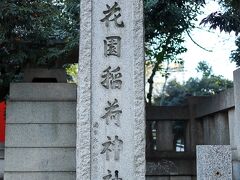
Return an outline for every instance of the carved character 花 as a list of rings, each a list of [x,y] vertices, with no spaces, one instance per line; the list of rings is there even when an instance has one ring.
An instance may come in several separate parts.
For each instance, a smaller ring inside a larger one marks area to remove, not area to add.
[[[104,22],[105,22],[106,27],[109,27],[109,23],[110,21],[114,21],[115,25],[118,27],[124,27],[124,25],[123,21],[118,22],[118,20],[121,16],[121,12],[120,14],[121,9],[116,1],[112,7],[110,7],[107,3],[106,7],[107,5],[107,10],[105,11],[103,11],[103,13],[105,16],[104,18],[99,21]]]

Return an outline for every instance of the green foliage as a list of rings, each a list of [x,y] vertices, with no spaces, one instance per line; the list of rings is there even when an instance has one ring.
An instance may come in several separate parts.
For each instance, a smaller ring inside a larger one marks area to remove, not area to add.
[[[155,99],[155,102],[156,106],[160,102],[162,102],[161,106],[162,105],[169,106],[178,105],[182,105],[186,104],[187,97],[190,96],[207,96],[216,94],[228,88],[234,87],[233,86],[233,82],[226,79],[222,76],[221,75],[217,76],[213,74],[212,69],[205,61],[201,61],[198,66],[197,71],[202,73],[202,77],[200,79],[198,78],[189,78],[189,80],[184,83],[180,83],[175,80],[170,81],[167,86],[166,88],[166,92]]]
[[[188,50],[183,46],[184,40],[184,32],[188,32],[194,27],[194,23],[197,19],[196,18],[200,12],[200,8],[204,1],[186,0],[171,0],[167,1],[163,0],[145,0],[145,14],[146,50],[146,54],[147,60],[146,65],[152,67],[152,73],[148,79],[149,87],[148,94],[147,96],[149,105],[151,105],[152,97],[153,85],[154,81],[153,80],[155,75],[158,70],[165,76],[167,76],[169,72],[162,67],[163,61],[168,63],[173,62],[182,64],[183,60],[177,57]]]
[[[240,4],[239,0],[218,0],[219,4],[223,7],[223,10],[221,11],[217,11],[212,13],[202,20],[201,24],[210,24],[210,28],[213,29],[219,28],[221,32],[222,31],[229,32],[229,33],[233,31],[234,33],[235,31],[236,35],[240,32],[239,24],[240,20]]]
[[[10,82],[19,80],[24,67],[31,66],[41,66],[56,67],[66,63],[65,60],[73,62],[77,59],[79,38],[79,0],[3,0],[0,4],[0,84],[1,92],[4,92],[1,88],[5,89],[4,93],[5,95]],[[160,70],[162,61],[174,61],[182,63],[182,59],[177,59],[177,55],[187,51],[182,45],[184,41],[182,34],[185,30],[190,30],[193,26],[192,21],[195,20],[199,5],[205,3],[201,0],[171,0],[167,1],[163,0],[144,0],[145,11],[146,33],[146,53],[149,58],[149,63],[157,66],[154,70]]]
[[[49,66],[47,67],[58,66],[55,64],[63,64],[62,61],[68,58],[71,53],[78,45],[79,23],[79,0],[5,0],[0,3],[0,81],[0,90],[4,89],[4,95],[1,94],[0,98],[2,98],[7,91],[10,82],[19,80],[24,67],[31,66]]]
[[[205,77],[209,77],[212,73],[212,67],[210,67],[206,61],[200,61],[198,64],[197,69],[196,67],[197,72],[203,73],[202,74],[202,76]]]
[[[231,54],[230,58],[233,63],[234,61],[239,68],[240,64],[240,37],[236,39],[235,43],[237,47],[235,51],[234,49]]]
[[[222,31],[229,32],[227,33],[235,32],[236,36],[240,33],[240,25],[239,27],[240,21],[240,1],[238,0],[219,0],[219,4],[222,5],[223,9],[223,11],[219,11],[211,13],[211,14],[202,20],[201,24],[210,24],[210,29],[215,29],[219,28],[221,32]],[[240,66],[240,38],[238,37],[236,41],[236,43],[237,49],[232,51],[231,56],[230,58],[232,62],[235,62],[237,66]]]
[[[78,64],[69,64],[68,66],[67,64],[66,71],[66,72],[69,77],[68,80],[69,78],[68,82],[73,83],[77,83],[78,71]]]

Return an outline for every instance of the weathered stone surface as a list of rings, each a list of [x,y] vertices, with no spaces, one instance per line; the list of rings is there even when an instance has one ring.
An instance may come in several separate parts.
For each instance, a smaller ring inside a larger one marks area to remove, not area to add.
[[[224,91],[223,91],[216,95],[203,98],[199,101],[198,105],[196,108],[196,117],[202,117],[211,114],[227,109],[233,108],[235,104],[234,99],[234,90],[235,89],[231,88]]]
[[[77,131],[76,154],[76,180],[90,180],[91,176],[91,97],[92,93],[91,92],[91,71],[92,71],[91,67],[92,47],[92,35],[91,31],[92,27],[92,0],[81,0],[80,3],[81,10],[80,11],[80,36],[79,59],[79,63],[78,82],[79,82],[77,90]]]
[[[4,175],[4,180],[76,180],[76,176],[75,172],[40,172],[42,173],[36,172],[27,173],[19,172],[6,172]]]
[[[176,177],[172,176],[171,178],[170,176],[170,180],[192,180],[191,176],[184,176]]]
[[[190,118],[189,115],[189,111],[188,106],[146,106],[146,114],[147,120],[157,120],[155,121],[164,120],[180,120],[182,121],[187,120]]]
[[[42,69],[38,68],[34,69],[35,68],[32,68],[24,70],[24,77],[23,81],[26,82],[34,82],[32,81],[37,79],[36,78],[40,79],[39,78],[43,79],[48,78],[48,79],[51,78],[56,80],[56,82],[61,83],[67,83],[67,75],[65,70],[63,69]]]
[[[17,123],[17,124],[22,123],[52,123],[56,124],[61,123],[71,123],[75,124],[76,122],[76,102],[8,102],[7,105],[7,122],[8,124]]]
[[[5,146],[8,147],[75,147],[76,145],[76,125],[74,124],[19,124],[7,124],[6,129],[6,134],[7,132]]]
[[[170,177],[162,177],[158,176],[160,177],[156,176],[148,176],[147,175],[146,180],[170,180]]]
[[[231,160],[232,162],[231,148],[230,146],[218,145],[200,145],[198,146],[197,147],[197,179],[202,180],[232,180],[232,165]]]
[[[157,125],[156,142],[157,150],[160,151],[175,151],[173,142],[174,138],[174,135],[172,130],[174,121],[162,121],[157,123],[156,127]]]
[[[162,176],[154,176],[150,177],[152,176],[148,176],[147,175],[146,180],[194,180],[193,177],[189,176],[178,176],[180,177],[176,176],[164,176],[166,177]]]
[[[76,101],[76,86],[75,84],[65,83],[12,83],[10,86],[10,100],[13,101]]]
[[[37,172],[48,171],[63,171],[63,172],[67,171],[74,172],[76,167],[75,160],[75,148],[21,148],[5,148],[5,157],[7,157],[7,160],[5,162],[5,171],[27,172],[31,172],[33,171]]]
[[[185,159],[186,157],[190,158],[189,154],[184,157],[183,156],[175,157],[171,157],[171,156],[168,158],[161,157],[161,160],[150,162],[148,161],[146,164],[146,175],[155,176],[162,176],[177,175],[182,176],[190,174],[192,175],[196,175],[196,164],[194,160],[195,159]],[[163,152],[158,152],[161,153]]]
[[[103,179],[103,177],[109,175],[114,177],[117,170],[121,179],[141,180],[145,179],[145,125],[144,74],[143,9],[143,0],[123,1],[115,2],[115,6],[119,6],[120,10],[120,19],[115,20],[109,22],[109,28],[105,28],[107,23],[99,21],[105,16],[103,12],[111,9],[109,8],[114,6],[114,2],[94,0],[81,0],[80,42],[79,77],[77,111],[77,180],[90,180]],[[103,85],[103,73],[110,68],[111,73],[114,71],[119,71],[121,75],[117,74],[118,78],[122,76],[121,83],[121,87],[113,89]],[[109,123],[105,122],[104,116],[109,106],[114,103],[120,106],[118,112],[121,112],[121,118],[119,124],[111,121]],[[115,56],[110,56],[106,57],[106,39],[113,37],[121,40],[120,52]],[[103,149],[104,143],[112,142],[116,139],[120,144],[117,150],[121,153],[117,155],[110,153],[109,160]],[[124,22],[124,28],[118,28],[119,23]],[[120,158],[115,156],[120,155]]]
[[[7,104],[6,128],[5,171],[5,180],[56,180],[76,180],[75,170],[76,172],[76,152],[75,148],[76,144],[76,85],[71,84],[51,83],[24,83],[22,84],[12,84],[10,91],[10,98]]]
[[[218,112],[214,117],[214,119],[215,123],[214,126],[210,128],[210,130],[215,129],[216,133],[216,137],[215,140],[216,145],[230,145],[229,127],[228,118],[228,113],[222,112],[223,113]]]
[[[240,161],[233,161],[233,180],[239,180],[240,176]]]
[[[3,178],[4,176],[4,159],[0,159],[0,178]]]
[[[240,69],[236,69],[233,74],[234,80],[234,92],[235,110],[235,115],[234,124],[233,122],[234,129],[230,129],[230,131],[234,131],[232,132],[234,135],[234,147],[232,148],[236,149],[234,151],[234,160],[240,160],[240,126],[240,90],[239,92],[240,86]]]

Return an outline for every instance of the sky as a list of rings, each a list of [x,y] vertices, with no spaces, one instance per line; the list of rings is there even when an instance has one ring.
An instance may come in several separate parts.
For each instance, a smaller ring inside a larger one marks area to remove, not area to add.
[[[194,77],[199,76],[196,71],[196,69],[198,62],[203,60],[207,61],[210,66],[212,67],[214,74],[218,75],[222,75],[226,78],[232,80],[233,78],[233,72],[236,68],[235,63],[231,63],[229,58],[232,50],[236,49],[235,42],[236,37],[234,33],[228,34],[230,33],[221,32],[221,34],[219,30],[212,30],[211,29],[209,33],[209,27],[202,26],[204,25],[199,26],[201,20],[212,12],[214,12],[220,9],[219,4],[215,1],[209,1],[204,9],[204,13],[198,17],[199,21],[195,24],[200,27],[195,29],[191,33],[191,37],[200,45],[207,49],[212,51],[211,53],[200,48],[191,41],[189,37],[186,38],[185,46],[187,47],[188,51],[180,56],[185,60],[184,68],[184,72],[179,74],[182,76],[177,75],[177,76],[181,82],[181,78],[186,81],[189,77]]]
[[[231,63],[229,58],[232,50],[236,49],[235,42],[236,37],[234,33],[228,34],[230,33],[221,32],[218,30],[209,30],[209,27],[203,25],[199,26],[201,20],[211,13],[220,10],[220,7],[216,1],[207,0],[207,5],[202,9],[203,13],[198,18],[198,22],[196,22],[196,26],[199,27],[194,29],[190,34],[194,41],[206,49],[213,51],[211,52],[205,51],[192,42],[192,40],[186,35],[185,47],[189,50],[180,56],[184,61],[184,68],[183,72],[176,72],[172,73],[167,82],[173,79],[175,79],[179,82],[187,81],[190,77],[201,77],[201,74],[196,71],[197,66],[199,61],[206,61],[212,68],[214,75],[221,75],[230,80],[233,80],[233,72],[236,68],[235,63]],[[164,83],[164,78],[158,72],[154,78],[154,85],[153,94],[157,95],[162,92],[162,87]],[[146,83],[146,89],[148,92],[148,83]],[[146,81],[148,78],[148,72],[147,75]]]

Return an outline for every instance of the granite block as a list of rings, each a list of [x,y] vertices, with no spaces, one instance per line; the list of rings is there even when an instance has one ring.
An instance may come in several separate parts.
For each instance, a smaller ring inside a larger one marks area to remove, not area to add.
[[[201,145],[197,146],[197,179],[200,180],[232,180],[232,161],[231,146],[225,145]]]

